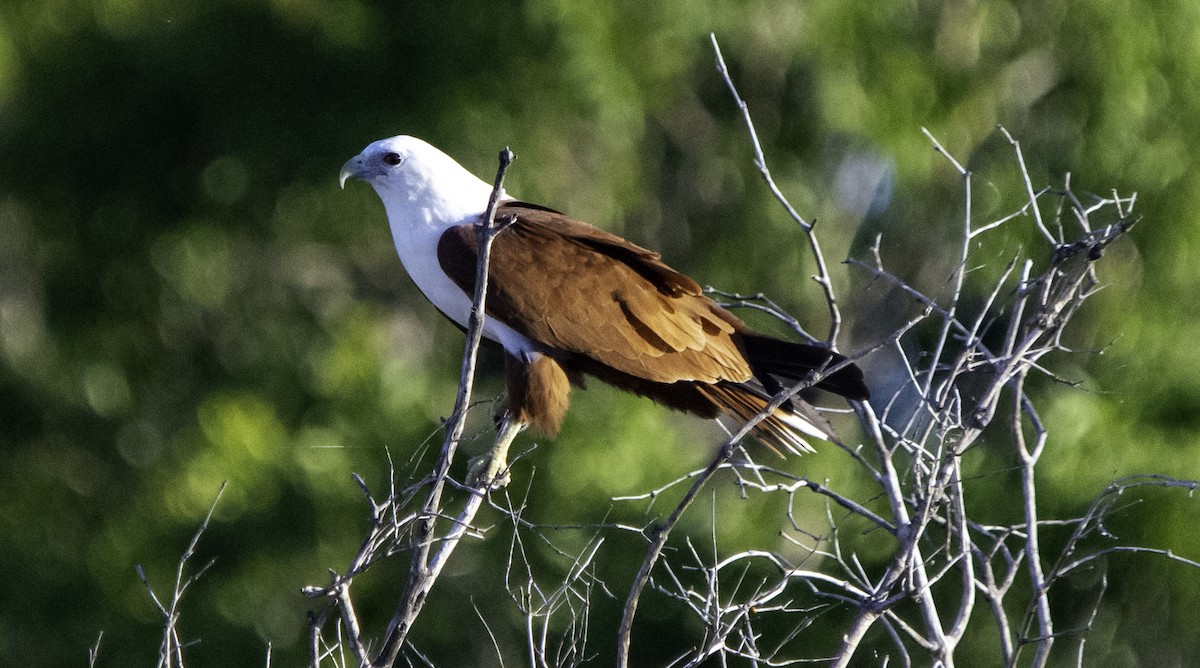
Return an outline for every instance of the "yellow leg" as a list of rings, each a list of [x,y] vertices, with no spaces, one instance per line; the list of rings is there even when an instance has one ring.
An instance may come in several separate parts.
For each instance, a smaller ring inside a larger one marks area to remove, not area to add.
[[[511,479],[508,470],[507,453],[516,436],[527,427],[526,423],[512,419],[511,415],[506,415],[501,424],[494,443],[489,453],[472,459],[469,464],[467,482],[470,487],[477,489],[497,490],[507,486]]]

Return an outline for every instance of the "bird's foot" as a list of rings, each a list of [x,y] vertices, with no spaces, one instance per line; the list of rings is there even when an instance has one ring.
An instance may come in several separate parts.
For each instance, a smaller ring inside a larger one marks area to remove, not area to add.
[[[497,457],[495,451],[469,459],[467,485],[474,489],[485,489],[489,491],[499,490],[507,486],[511,481],[511,477],[505,456]]]
[[[511,480],[507,458],[509,447],[517,435],[527,427],[525,423],[506,416],[501,422],[494,445],[488,454],[470,459],[467,480],[470,488],[491,491],[501,489],[508,485]]]

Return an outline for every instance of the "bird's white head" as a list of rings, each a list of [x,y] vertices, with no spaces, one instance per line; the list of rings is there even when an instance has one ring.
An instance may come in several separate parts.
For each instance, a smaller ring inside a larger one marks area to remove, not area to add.
[[[493,186],[477,178],[442,151],[423,141],[409,136],[399,136],[372,142],[362,152],[345,163],[341,171],[341,184],[352,178],[365,181],[373,187],[384,204],[396,249],[402,263],[418,287],[441,312],[465,328],[471,309],[471,298],[446,273],[440,263],[438,251],[440,239],[449,227],[477,222],[487,208]],[[511,350],[532,351],[534,345],[495,319],[488,319],[483,334],[491,339],[500,341]]]
[[[438,221],[457,223],[470,216],[477,215],[485,209],[492,187],[472,174],[439,149],[418,138],[402,135],[373,142],[343,165],[340,175],[342,188],[348,179],[361,179],[373,187],[383,202],[393,223],[399,218],[420,217],[427,223]]]

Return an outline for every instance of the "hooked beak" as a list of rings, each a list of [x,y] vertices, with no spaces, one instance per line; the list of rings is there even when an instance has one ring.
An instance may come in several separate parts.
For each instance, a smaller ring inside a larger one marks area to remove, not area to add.
[[[365,178],[365,172],[364,159],[360,154],[347,161],[342,167],[340,172],[339,183],[344,190],[346,181],[352,178],[362,180]]]

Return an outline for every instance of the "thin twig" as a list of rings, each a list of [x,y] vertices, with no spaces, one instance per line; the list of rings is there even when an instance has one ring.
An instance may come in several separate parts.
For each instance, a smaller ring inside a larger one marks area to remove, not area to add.
[[[717,63],[717,69],[741,113],[746,126],[754,153],[755,164],[768,187],[775,198],[804,233],[818,270],[814,279],[821,286],[829,312],[830,324],[826,342],[831,347],[835,347],[840,330],[842,320],[826,261],[815,232],[815,225],[808,222],[801,216],[776,184],[766,163],[765,156],[746,102],[740,95],[730,75],[714,33],[710,33],[710,40]]]
[[[94,644],[88,649],[88,662],[89,668],[95,668],[97,659],[98,659],[100,646],[103,636],[103,631],[100,631]]]
[[[198,543],[208,527],[216,507],[228,483],[222,482],[209,509],[177,563],[174,583],[170,600],[165,605],[154,592],[143,569],[140,564],[136,566],[136,572],[162,616],[164,621],[163,635],[161,643],[158,666],[165,668],[183,668],[183,650],[186,644],[181,641],[177,625],[180,617],[182,599],[188,589],[215,563],[211,561],[189,576],[185,577],[186,564],[194,554]]]

